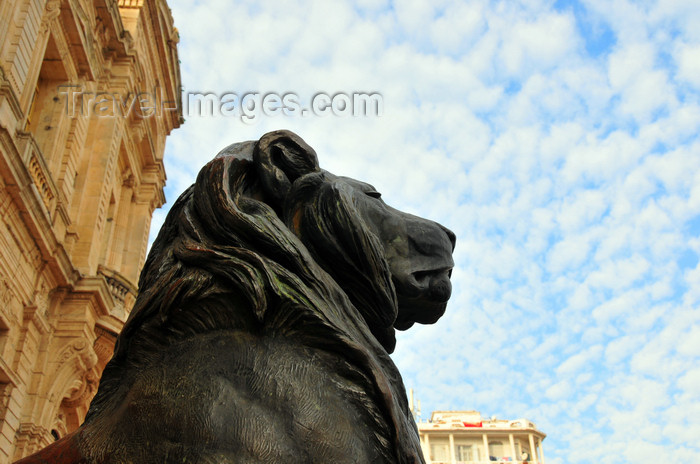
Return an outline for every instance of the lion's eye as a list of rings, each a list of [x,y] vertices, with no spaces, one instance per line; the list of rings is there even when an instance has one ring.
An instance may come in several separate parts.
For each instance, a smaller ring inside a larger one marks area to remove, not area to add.
[[[377,198],[377,199],[381,198],[381,194],[382,193],[372,190],[364,192],[367,193],[365,194],[373,198]]]

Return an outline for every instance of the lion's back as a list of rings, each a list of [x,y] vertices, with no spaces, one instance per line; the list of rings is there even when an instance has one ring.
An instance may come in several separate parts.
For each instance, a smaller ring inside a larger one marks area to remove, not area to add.
[[[167,456],[189,457],[188,462],[245,463],[379,463],[392,461],[387,428],[375,426],[383,420],[359,371],[333,354],[308,347],[284,337],[256,336],[247,333],[227,331],[201,335],[172,346],[147,368],[139,372],[119,413],[109,419],[112,441],[106,446],[115,448],[109,453],[120,462],[167,462]],[[129,447],[121,447],[118,443],[130,443]]]

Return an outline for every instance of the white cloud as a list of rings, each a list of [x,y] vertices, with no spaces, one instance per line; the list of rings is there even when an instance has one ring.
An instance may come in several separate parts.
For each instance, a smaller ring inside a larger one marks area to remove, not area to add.
[[[433,42],[439,51],[449,54],[459,54],[477,39],[487,26],[484,17],[485,5],[481,2],[453,2],[446,6],[441,15],[427,25]]]
[[[596,361],[602,351],[602,347],[598,345],[595,345],[582,352],[574,354],[564,361],[557,369],[557,374],[567,376],[590,369],[591,362]],[[591,379],[587,375],[584,379]]]
[[[696,397],[700,395],[700,368],[696,368],[689,371],[680,377],[678,381],[678,386],[682,389],[688,394]]]
[[[700,88],[700,44],[696,45],[684,45],[686,44],[680,46],[677,53],[678,67],[678,77],[683,80],[693,85],[698,88]]]
[[[573,268],[577,268],[585,262],[591,249],[588,237],[580,236],[570,236],[554,244],[548,256],[548,271],[552,273],[557,274],[565,270]]]
[[[508,28],[504,35],[500,53],[505,72],[514,76],[522,76],[523,71],[529,73],[534,70],[547,69],[559,62],[572,52],[577,45],[578,38],[575,34],[575,21],[569,14],[539,14],[534,21],[522,21],[502,26]]]
[[[654,67],[654,50],[652,45],[648,43],[635,43],[619,49],[609,57],[609,80],[614,89],[619,91],[631,86],[641,75],[642,77]]]

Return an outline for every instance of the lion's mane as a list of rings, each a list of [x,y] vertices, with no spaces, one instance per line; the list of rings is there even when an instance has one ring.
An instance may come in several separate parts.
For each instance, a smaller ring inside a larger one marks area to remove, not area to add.
[[[318,171],[295,179],[283,207],[275,209],[265,197],[253,159],[257,145],[252,141],[229,147],[200,171],[196,183],[183,193],[172,207],[153,245],[140,277],[138,298],[117,342],[114,355],[104,371],[98,392],[90,407],[86,425],[98,417],[115,411],[124,400],[140,366],[148,365],[169,345],[203,333],[224,330],[245,330],[255,334],[294,336],[299,342],[337,354],[356,366],[381,417],[376,417],[377,425],[392,428],[387,445],[398,462],[410,462],[419,452],[417,434],[408,410],[404,387],[397,369],[387,354],[394,346],[392,325],[397,315],[396,296],[388,266],[379,243],[362,222],[355,209],[347,186],[328,173]],[[406,434],[415,435],[415,441],[398,440]]]

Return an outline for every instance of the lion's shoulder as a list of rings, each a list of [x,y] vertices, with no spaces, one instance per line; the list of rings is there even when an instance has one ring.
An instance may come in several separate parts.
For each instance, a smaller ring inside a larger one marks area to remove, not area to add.
[[[390,462],[389,437],[383,436],[388,427],[375,427],[382,416],[371,396],[371,384],[356,367],[328,352],[307,346],[283,336],[261,336],[239,331],[223,331],[200,335],[171,346],[135,379],[125,400],[126,405],[115,422],[115,433],[125,435],[116,442],[150,439],[163,446],[173,441],[184,447],[195,447],[199,443],[207,443],[209,450],[218,450],[223,453],[235,450],[234,456],[247,455],[250,462],[294,462],[375,463]]]

